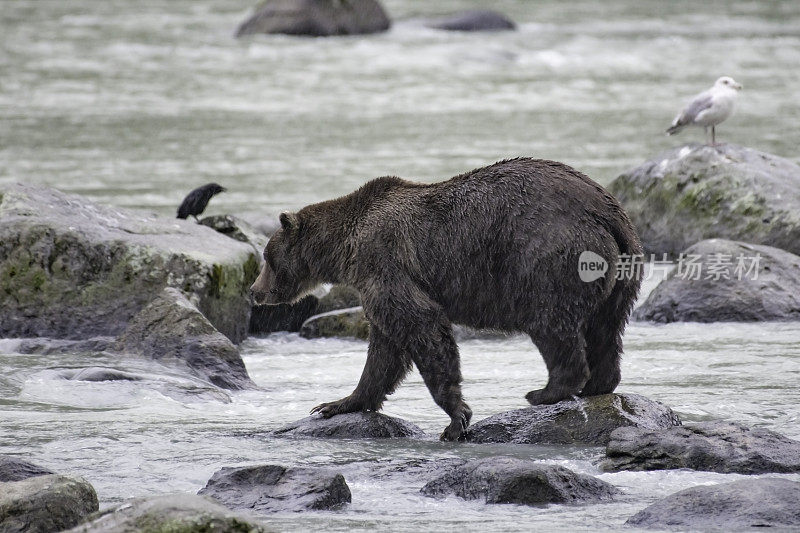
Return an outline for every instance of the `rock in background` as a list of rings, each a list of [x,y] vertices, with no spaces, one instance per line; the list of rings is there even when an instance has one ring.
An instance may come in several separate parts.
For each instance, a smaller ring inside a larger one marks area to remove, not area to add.
[[[308,417],[274,431],[272,435],[281,436],[322,438],[348,438],[352,439],[375,438],[416,438],[424,436],[424,432],[417,426],[404,420],[375,412],[357,412],[338,415],[327,419],[317,415]]]
[[[697,279],[687,271],[680,273],[676,267],[649,295],[646,301],[633,312],[633,319],[660,322],[692,321],[697,322],[737,321],[800,320],[800,256],[772,247],[718,239],[703,240],[683,251],[685,257],[698,256],[703,268]],[[714,274],[709,275],[709,265],[713,265],[714,259],[728,258],[726,265],[720,270],[722,276],[714,280]],[[737,272],[737,257],[745,258],[743,269],[751,267],[758,255],[758,265],[750,272]]]
[[[254,14],[238,27],[236,37],[259,33],[272,34],[283,34],[318,37],[323,36],[365,34],[387,31],[391,25],[390,20],[380,3],[376,0],[265,0],[256,7]]]
[[[714,147],[694,143],[667,151],[636,168],[619,176],[608,188],[621,202],[638,232],[646,253],[674,255],[703,239],[722,238],[772,246],[800,255],[800,167],[787,159],[732,144],[725,144]]]
[[[451,31],[507,31],[516,29],[516,24],[503,14],[492,10],[469,10],[431,20],[426,22],[426,26],[436,29]]]
[[[19,481],[33,477],[45,475],[53,474],[54,472],[29,462],[13,456],[0,455],[0,482],[4,482]]]
[[[45,533],[62,531],[77,525],[99,508],[97,496],[93,487],[83,479],[54,474],[52,475],[39,475],[19,481],[0,483],[0,532],[28,532]]]
[[[361,306],[347,309],[341,309],[312,316],[301,325],[300,336],[308,339],[329,337],[354,338],[365,340],[369,339],[369,323]]]

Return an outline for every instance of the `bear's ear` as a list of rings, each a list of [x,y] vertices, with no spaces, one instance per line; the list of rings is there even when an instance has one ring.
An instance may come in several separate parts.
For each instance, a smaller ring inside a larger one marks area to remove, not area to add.
[[[297,214],[298,213],[286,212],[281,213],[279,218],[282,228],[287,232],[297,228],[299,225],[299,218]]]

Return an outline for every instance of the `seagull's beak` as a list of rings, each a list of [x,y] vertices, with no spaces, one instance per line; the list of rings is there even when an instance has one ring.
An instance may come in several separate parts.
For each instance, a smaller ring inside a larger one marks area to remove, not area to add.
[[[743,85],[739,83],[735,83],[734,88],[737,90],[741,90],[743,89]]]

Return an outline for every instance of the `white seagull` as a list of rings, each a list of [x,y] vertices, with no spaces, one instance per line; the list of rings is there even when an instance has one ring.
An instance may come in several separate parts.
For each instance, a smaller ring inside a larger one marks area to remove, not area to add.
[[[709,126],[711,129],[711,146],[716,145],[715,138],[715,126],[727,119],[733,112],[738,93],[742,89],[742,85],[738,83],[730,77],[724,76],[719,78],[711,88],[697,95],[693,99],[674,120],[670,128],[666,131],[669,136],[677,133],[687,126],[704,126],[707,135]]]

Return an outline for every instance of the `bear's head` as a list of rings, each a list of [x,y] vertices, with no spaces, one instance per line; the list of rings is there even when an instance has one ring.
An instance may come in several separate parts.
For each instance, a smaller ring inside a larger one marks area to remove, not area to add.
[[[281,213],[280,218],[281,227],[269,241],[264,251],[265,262],[262,267],[260,274],[250,288],[255,304],[269,304],[290,303],[295,301],[317,286],[320,282],[312,278],[309,266],[303,255],[303,235],[305,228],[298,213]]]

